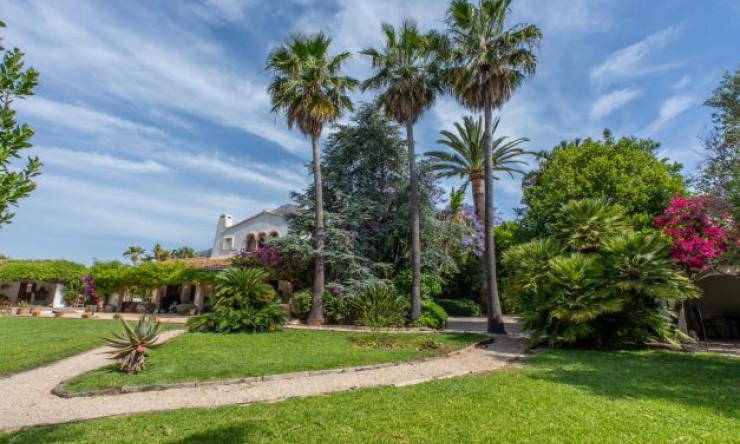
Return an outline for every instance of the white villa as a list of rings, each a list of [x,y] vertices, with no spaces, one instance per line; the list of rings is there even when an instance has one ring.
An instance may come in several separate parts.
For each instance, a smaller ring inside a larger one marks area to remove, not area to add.
[[[235,224],[231,215],[227,214],[221,215],[218,222],[214,242],[209,257],[213,259],[221,259],[231,257],[241,250],[253,251],[257,249],[258,245],[269,237],[282,237],[288,233],[288,225],[284,217],[295,209],[293,205],[287,204],[272,210],[264,210]]]

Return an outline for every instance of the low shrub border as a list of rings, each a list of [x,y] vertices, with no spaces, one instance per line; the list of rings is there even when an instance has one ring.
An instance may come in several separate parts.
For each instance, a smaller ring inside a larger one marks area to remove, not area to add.
[[[439,305],[447,312],[449,316],[472,317],[481,316],[481,308],[476,302],[466,299],[440,299],[435,301]]]

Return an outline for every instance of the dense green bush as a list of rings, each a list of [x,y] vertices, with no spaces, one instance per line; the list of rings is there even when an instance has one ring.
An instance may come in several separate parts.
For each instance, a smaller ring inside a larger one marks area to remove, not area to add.
[[[298,319],[304,320],[309,316],[312,305],[312,293],[310,289],[305,289],[294,293],[292,297],[291,308],[291,312],[292,316]]]
[[[378,282],[368,284],[360,287],[351,299],[351,303],[356,312],[357,320],[363,325],[374,327],[401,326],[405,324],[406,320],[406,315],[409,305],[407,298],[400,296],[393,286],[385,283]]]
[[[220,273],[217,277],[216,292],[211,296],[212,312],[191,318],[188,322],[188,327],[192,331],[240,332],[254,332],[275,331],[286,322],[286,317],[277,299],[275,290],[265,282],[269,275],[264,270],[253,268],[230,268]]]
[[[531,331],[531,341],[534,345],[544,340],[551,346],[571,345],[615,348],[639,346],[656,341],[673,343],[683,338],[672,321],[670,312],[666,308],[670,303],[697,296],[698,291],[688,278],[674,269],[668,256],[670,244],[656,232],[635,232],[623,226],[624,216],[619,209],[604,202],[588,200],[571,202],[563,205],[552,226],[554,239],[539,240],[513,247],[505,253],[503,261],[512,271],[507,287],[507,299],[521,317],[524,328]]]
[[[434,301],[439,305],[451,316],[460,316],[464,317],[481,316],[481,308],[478,303],[467,299],[441,299]]]
[[[416,324],[420,327],[428,327],[437,330],[441,330],[446,328],[448,324],[448,316],[445,310],[438,304],[430,300],[423,300],[421,306],[421,314]]]
[[[421,275],[421,297],[424,299],[429,299],[437,297],[442,294],[444,281],[438,274],[422,272]],[[412,274],[410,269],[404,269],[393,278],[393,283],[399,293],[411,295]]]

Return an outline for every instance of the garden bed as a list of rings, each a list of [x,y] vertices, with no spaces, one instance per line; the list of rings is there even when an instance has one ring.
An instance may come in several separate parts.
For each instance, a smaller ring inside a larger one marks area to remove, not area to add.
[[[312,371],[386,363],[401,362],[439,356],[475,343],[482,339],[480,335],[412,333],[398,334],[322,331],[303,331],[290,330],[273,333],[255,334],[230,334],[190,333],[181,336],[165,347],[152,351],[145,372],[138,374],[125,374],[118,371],[114,365],[85,374],[64,383],[57,391],[65,394],[111,389],[111,392],[121,392],[123,387],[229,380],[237,380],[268,375]],[[378,341],[374,344],[366,338],[390,338],[393,346],[386,346],[387,340]]]

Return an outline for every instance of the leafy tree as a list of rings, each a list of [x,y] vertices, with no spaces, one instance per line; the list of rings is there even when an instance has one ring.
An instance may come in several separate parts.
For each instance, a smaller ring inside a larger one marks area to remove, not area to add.
[[[41,163],[37,157],[29,157],[20,169],[14,168],[15,159],[20,159],[22,151],[33,147],[30,141],[35,132],[26,124],[19,124],[16,119],[16,112],[11,107],[14,100],[18,98],[22,99],[33,94],[33,90],[38,82],[39,73],[32,68],[24,69],[23,54],[17,47],[12,50],[5,51],[0,66],[0,227],[4,224],[10,223],[15,214],[9,210],[11,206],[17,206],[20,199],[26,197],[35,189],[36,185],[33,179],[40,174]],[[4,23],[0,21],[0,28],[5,27]],[[0,46],[0,51],[4,51],[4,47]]]
[[[493,333],[505,333],[497,286],[493,224],[494,219],[492,114],[493,108],[501,108],[527,77],[533,75],[537,65],[537,58],[533,50],[542,38],[542,33],[535,25],[520,24],[506,29],[505,24],[512,0],[479,0],[477,6],[468,0],[452,0],[447,12],[448,40],[441,45],[449,57],[449,88],[467,109],[484,112],[484,156],[485,204],[484,231],[485,235],[486,288],[488,304],[488,332]]]
[[[373,75],[362,83],[362,90],[373,89],[381,90],[378,101],[384,109],[388,117],[405,126],[408,157],[410,185],[411,265],[412,274],[411,295],[411,319],[414,323],[421,314],[421,257],[420,234],[419,195],[413,127],[423,113],[433,105],[442,88],[439,59],[435,50],[438,39],[436,33],[422,33],[413,21],[405,19],[397,31],[391,24],[385,23],[381,27],[385,36],[385,46],[379,50],[374,48],[363,49],[360,53],[372,59]]]
[[[704,105],[714,108],[712,119],[714,126],[702,142],[704,149],[704,160],[699,169],[698,177],[694,181],[694,185],[699,192],[721,198],[733,205],[736,218],[740,216],[740,70],[736,70],[733,74],[725,73],[719,87],[714,90],[712,96],[706,101]]]
[[[554,210],[567,201],[591,198],[601,198],[623,210],[637,229],[650,227],[655,216],[661,213],[674,195],[685,193],[684,180],[680,173],[681,165],[657,157],[658,143],[651,140],[626,137],[615,140],[609,131],[605,130],[603,140],[586,139],[563,142],[548,153],[540,153],[539,167],[524,176],[523,185],[523,199],[524,209],[520,209],[521,221],[530,238],[545,237],[554,221]]]
[[[143,247],[139,246],[131,246],[123,253],[123,257],[126,257],[130,259],[133,265],[137,265],[142,257],[146,251]]]
[[[681,338],[665,308],[666,303],[699,296],[698,289],[679,271],[674,268],[668,256],[669,243],[655,231],[636,232],[621,223],[625,216],[618,207],[595,201],[572,201],[563,205],[557,214],[554,226],[560,227],[544,240],[540,239],[513,247],[504,256],[504,264],[512,270],[507,286],[507,299],[522,318],[523,325],[532,332],[530,337],[533,344],[539,343],[544,335],[549,346],[578,345],[605,347],[641,346],[652,341],[674,341]],[[593,238],[582,235],[589,230],[602,235]]]
[[[297,126],[302,133],[312,139],[314,175],[314,207],[315,223],[313,237],[316,253],[314,265],[313,299],[312,310],[308,320],[312,324],[323,324],[324,259],[323,255],[324,241],[324,221],[323,198],[319,140],[324,126],[338,120],[346,110],[352,110],[352,104],[348,93],[356,87],[357,81],[347,76],[340,75],[342,64],[351,56],[346,51],[334,56],[329,56],[328,52],[331,39],[320,33],[312,35],[296,34],[289,36],[286,42],[272,50],[268,57],[267,68],[274,76],[268,90],[273,105],[272,112],[284,111],[289,127]]]
[[[432,171],[436,172],[440,177],[458,177],[466,180],[463,189],[470,183],[472,187],[472,193],[476,214],[481,222],[484,218],[485,185],[484,180],[484,135],[482,119],[480,117],[476,120],[471,116],[465,116],[462,125],[458,122],[454,123],[457,134],[444,130],[440,132],[443,138],[436,142],[449,148],[453,152],[445,151],[430,151],[425,154],[430,159]],[[505,172],[512,176],[514,173],[525,174],[520,166],[527,163],[519,158],[528,153],[518,146],[530,139],[522,138],[506,141],[507,136],[503,136],[493,140],[493,154],[492,165],[495,180],[497,172]],[[500,119],[496,118],[493,123],[491,133],[495,135]]]
[[[337,125],[325,144],[322,165],[326,222],[326,241],[327,281],[335,281],[352,286],[359,281],[389,276],[410,265],[410,227],[408,222],[410,215],[409,167],[406,155],[406,148],[399,126],[388,119],[377,105],[369,104],[359,108],[347,125]],[[438,251],[439,242],[435,242],[440,231],[442,222],[437,218],[436,199],[440,196],[434,178],[430,177],[424,165],[420,165],[419,195],[422,243],[422,266],[431,272],[438,272],[442,254]],[[292,236],[269,241],[280,249],[280,255],[290,255],[289,263],[300,258],[301,240],[314,230],[314,222],[311,216],[314,188],[309,186],[306,192],[293,195],[297,210],[287,218]]]

